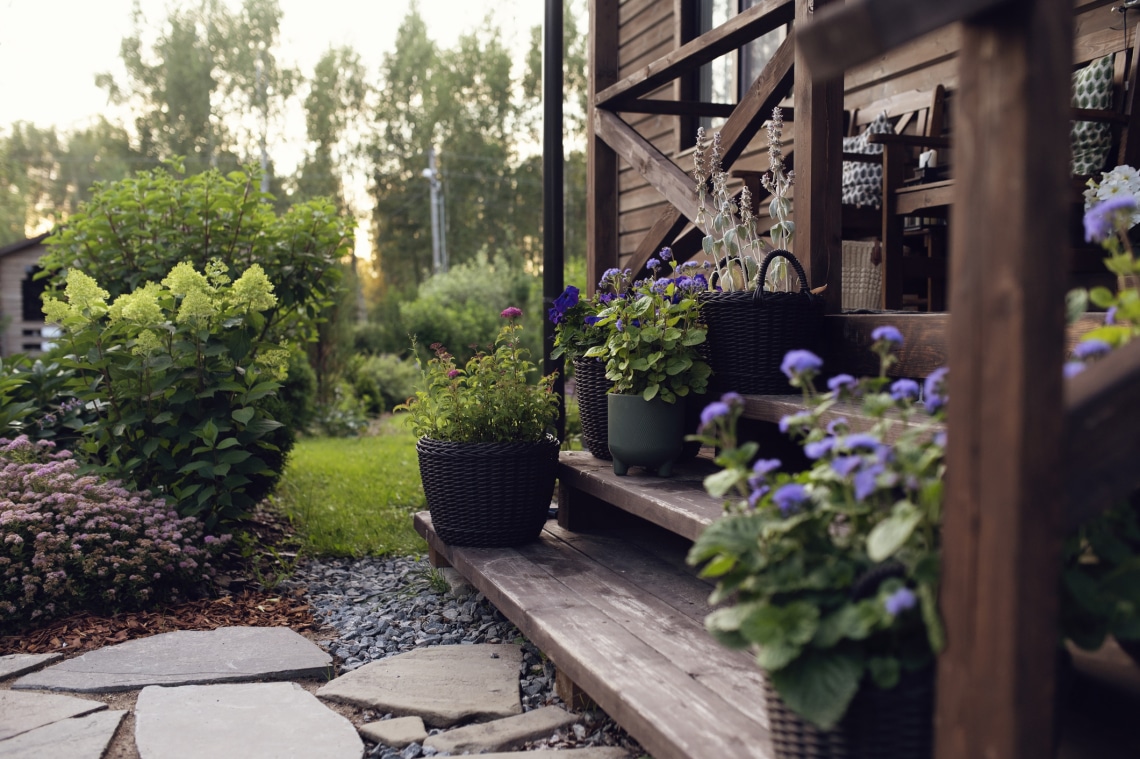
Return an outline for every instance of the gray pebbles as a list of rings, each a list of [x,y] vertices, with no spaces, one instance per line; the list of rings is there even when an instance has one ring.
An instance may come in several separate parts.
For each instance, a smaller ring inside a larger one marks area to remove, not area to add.
[[[318,642],[339,660],[341,671],[350,671],[370,662],[425,646],[488,643],[522,643],[524,656],[520,671],[520,693],[524,711],[562,702],[554,692],[555,668],[481,593],[454,594],[425,561],[403,557],[391,559],[311,559],[301,564],[284,586],[303,589],[316,619],[337,632],[335,638]],[[553,739],[535,742],[533,748],[566,748],[602,745],[626,747],[636,756],[642,753],[640,747],[601,711],[584,714],[581,723],[555,735]],[[375,746],[367,755],[379,759],[412,759],[432,753],[413,743],[401,751],[381,745]],[[376,715],[374,719],[384,719],[392,715]]]

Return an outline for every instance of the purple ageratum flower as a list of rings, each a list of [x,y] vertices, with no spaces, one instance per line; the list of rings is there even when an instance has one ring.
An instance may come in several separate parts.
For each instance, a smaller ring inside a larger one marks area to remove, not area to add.
[[[731,407],[739,407],[744,405],[744,398],[738,393],[730,391],[722,395],[720,401],[727,404]]]
[[[730,411],[729,405],[720,401],[716,401],[707,405],[701,413],[701,428],[703,429],[711,425],[718,419],[728,415]]]
[[[834,459],[831,463],[832,470],[842,477],[848,477],[863,462],[860,456],[841,456]]]
[[[790,483],[780,487],[773,495],[773,500],[784,516],[794,513],[809,498],[806,489],[802,485],[795,483]]]
[[[838,435],[841,429],[846,427],[849,423],[847,417],[839,417],[829,422],[826,429],[829,435]]]
[[[822,367],[823,361],[809,350],[792,350],[786,354],[781,365],[781,370],[790,380],[796,376],[817,371]]]
[[[615,323],[615,327],[618,332],[624,332],[624,324],[622,319],[618,318]]]
[[[934,444],[944,449],[947,444],[947,436],[945,431],[940,431],[934,434],[933,439]]]
[[[778,459],[773,458],[771,459],[759,459],[753,464],[752,469],[753,475],[763,476],[782,467],[782,462]]]
[[[1063,374],[1066,379],[1075,377],[1077,375],[1083,372],[1086,368],[1083,362],[1075,361],[1071,361],[1064,364],[1063,369]]]
[[[806,456],[810,459],[818,459],[827,454],[834,447],[836,440],[833,436],[818,441],[807,443],[803,449]]]
[[[885,341],[897,347],[903,345],[903,337],[900,331],[896,327],[888,325],[884,325],[873,330],[871,336],[873,341]]]
[[[875,464],[861,469],[854,474],[853,482],[856,499],[862,501],[874,492],[877,488],[877,477],[884,471],[884,467],[880,464]]]
[[[1105,341],[1098,339],[1087,339],[1077,344],[1073,350],[1073,354],[1077,359],[1084,360],[1100,357],[1109,353],[1112,349],[1111,345]]]
[[[655,270],[661,266],[661,261],[655,258],[650,258],[646,263],[646,268],[651,270]]]
[[[754,489],[749,493],[748,504],[750,508],[755,508],[760,499],[764,497],[770,491],[770,487],[765,484],[757,484],[752,486]]]
[[[503,310],[500,315],[501,317],[509,320],[521,317],[523,312],[519,308],[511,306]]]
[[[839,374],[827,380],[828,389],[834,392],[842,390],[847,390],[852,391],[857,387],[858,383],[856,379],[851,374]]]
[[[893,617],[897,617],[902,612],[915,607],[917,603],[917,597],[915,593],[906,587],[903,587],[890,594],[884,601],[885,610]]]
[[[857,450],[861,448],[868,449],[875,449],[879,447],[880,441],[873,435],[866,433],[856,433],[845,436],[842,441],[842,446],[849,450]]]
[[[920,390],[918,383],[913,380],[904,378],[896,381],[890,386],[891,397],[896,401],[913,400],[918,397]]]
[[[1130,217],[1137,207],[1135,201],[1131,196],[1119,195],[1108,199],[1088,210],[1084,216],[1085,238],[1087,242],[1094,242],[1101,243],[1113,234],[1117,221],[1121,216]]]
[[[1111,306],[1106,311],[1104,320],[1106,325],[1116,325],[1116,320],[1117,306]]]
[[[602,304],[608,304],[614,300],[616,296],[611,293],[602,293],[599,297],[599,302]]]
[[[947,402],[946,385],[946,378],[948,374],[948,367],[940,367],[930,374],[924,381],[924,402],[927,412],[933,413],[944,408]]]
[[[659,254],[661,261],[667,261],[672,260],[673,256],[671,248],[667,247],[663,247]]]

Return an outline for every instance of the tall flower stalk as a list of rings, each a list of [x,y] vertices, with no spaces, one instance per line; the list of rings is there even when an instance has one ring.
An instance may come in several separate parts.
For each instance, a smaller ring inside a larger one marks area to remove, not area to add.
[[[782,109],[775,107],[767,127],[767,134],[769,141],[769,155],[770,171],[762,177],[762,185],[773,197],[768,208],[771,218],[776,220],[770,231],[771,237],[776,248],[791,251],[792,241],[795,231],[795,224],[790,218],[792,208],[791,199],[787,196],[794,185],[794,171],[785,171],[782,149],[782,134],[783,124]],[[769,268],[767,284],[771,290],[790,290],[790,278],[787,259],[780,258],[773,261]]]

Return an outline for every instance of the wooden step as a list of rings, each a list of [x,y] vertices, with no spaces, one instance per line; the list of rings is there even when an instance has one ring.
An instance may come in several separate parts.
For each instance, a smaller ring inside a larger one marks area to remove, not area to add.
[[[772,758],[760,671],[747,653],[723,649],[703,628],[711,586],[685,569],[683,558],[690,543],[654,525],[635,520],[600,532],[570,533],[551,520],[537,542],[514,548],[475,548],[446,546],[433,531],[428,512],[415,514],[415,529],[427,540],[435,556],[455,567],[571,679],[657,759],[707,759],[711,757],[766,759]]]
[[[778,424],[783,417],[803,412],[806,408],[802,394],[789,394],[787,395],[743,395],[745,401],[744,418]],[[850,429],[855,432],[864,432],[871,428],[878,420],[863,413],[861,404],[848,401],[840,401],[822,414],[821,419],[825,424],[840,418],[847,419]],[[888,442],[894,441],[905,428],[901,423],[892,426],[885,436]],[[923,412],[915,418],[915,423],[924,423],[930,420]],[[935,429],[943,429],[943,424],[934,424]]]

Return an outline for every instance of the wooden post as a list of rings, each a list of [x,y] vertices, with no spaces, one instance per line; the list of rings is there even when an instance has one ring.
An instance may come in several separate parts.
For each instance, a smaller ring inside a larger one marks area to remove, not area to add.
[[[595,134],[594,97],[596,93],[617,82],[618,78],[619,17],[617,0],[589,0],[589,70],[587,129],[587,200],[586,204],[587,246],[587,291],[592,294],[605,269],[619,266],[618,228],[618,171],[616,153]]]
[[[841,151],[843,88],[842,75],[830,80],[812,81],[798,45],[795,51],[793,101],[795,112],[795,162],[794,213],[796,232],[793,245],[795,253],[808,271],[811,287],[828,286],[826,295],[828,312],[839,312],[841,304],[840,188],[841,180]],[[810,19],[814,6],[823,6],[835,0],[795,0],[795,15],[797,27]]]
[[[1070,67],[1072,31],[1072,0],[1028,0],[964,23],[954,129],[956,172],[951,255],[950,398],[941,606],[949,645],[939,660],[935,755],[940,759],[983,758],[1036,759],[1053,755],[1052,715],[1056,645],[1058,559],[1060,544],[1062,398],[1063,308],[1068,192]]]

